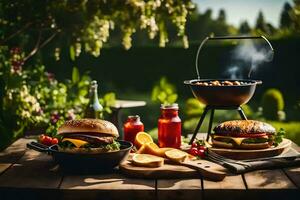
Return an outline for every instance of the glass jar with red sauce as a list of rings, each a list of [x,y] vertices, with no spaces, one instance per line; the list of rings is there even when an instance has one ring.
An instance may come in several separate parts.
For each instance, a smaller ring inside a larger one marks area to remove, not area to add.
[[[158,121],[158,139],[159,147],[167,147],[180,148],[181,144],[181,120],[178,115],[178,111],[179,109],[178,104],[164,105],[162,103],[161,108],[161,113],[160,117]]]
[[[124,140],[134,143],[135,137],[138,132],[144,131],[144,126],[140,119],[141,118],[137,115],[133,116],[129,116],[124,124],[123,128],[124,134]]]

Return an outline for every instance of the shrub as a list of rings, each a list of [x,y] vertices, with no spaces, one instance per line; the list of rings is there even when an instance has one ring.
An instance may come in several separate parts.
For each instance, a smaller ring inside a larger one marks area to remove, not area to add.
[[[169,82],[166,77],[162,77],[157,84],[155,84],[152,90],[151,97],[152,101],[154,102],[158,102],[162,104],[170,104],[175,103],[178,97],[178,94],[176,93],[176,89],[174,85]]]
[[[262,99],[263,115],[266,119],[271,120],[284,120],[285,116],[285,115],[283,111],[284,107],[284,101],[282,93],[279,90],[275,89],[268,89],[264,94]]]
[[[56,134],[56,129],[60,124],[66,120],[82,117],[83,110],[88,102],[87,94],[91,78],[86,74],[80,75],[78,69],[74,66],[71,80],[66,80],[63,82],[56,80],[54,75],[46,71],[44,65],[39,65],[29,66],[24,64],[22,51],[18,48],[14,48],[10,50],[4,47],[0,47],[0,150],[16,138],[22,136],[24,131],[33,130],[36,128],[43,131],[47,128],[47,133],[51,135]],[[112,112],[109,107],[114,102],[115,98],[114,93],[107,93],[100,100],[104,108],[104,114]]]
[[[205,105],[201,103],[201,102],[194,98],[189,98],[185,103],[185,114],[186,114],[188,118],[193,117],[197,117],[201,115],[202,114],[205,107]]]
[[[246,104],[241,106],[246,116],[252,118],[254,114],[253,110],[252,109],[249,105]]]

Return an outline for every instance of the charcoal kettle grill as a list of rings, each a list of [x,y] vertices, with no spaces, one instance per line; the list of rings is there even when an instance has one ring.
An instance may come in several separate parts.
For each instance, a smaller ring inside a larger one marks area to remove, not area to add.
[[[217,80],[217,79],[200,79],[199,69],[198,64],[199,55],[201,50],[205,43],[209,40],[219,40],[252,39],[262,39],[266,41],[272,52],[272,59],[273,57],[274,51],[272,46],[265,36],[227,36],[223,37],[206,37],[201,43],[198,48],[197,52],[195,65],[197,74],[197,79],[189,80],[184,81],[184,84],[189,85],[191,89],[194,96],[202,103],[206,105],[206,106],[200,118],[189,144],[192,144],[208,112],[211,111],[210,114],[208,129],[206,140],[208,141],[211,133],[212,126],[214,115],[215,110],[236,110],[239,114],[242,119],[247,120],[247,118],[241,106],[242,105],[247,103],[252,97],[258,84],[262,84],[262,81],[258,80],[246,79],[223,79],[218,81],[222,82],[226,81],[230,81],[232,82],[237,81],[244,84],[236,85],[209,85],[205,84]]]

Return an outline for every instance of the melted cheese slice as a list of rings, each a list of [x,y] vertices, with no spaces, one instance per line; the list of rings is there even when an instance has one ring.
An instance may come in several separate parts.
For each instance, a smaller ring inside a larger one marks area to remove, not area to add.
[[[244,141],[242,140],[246,139],[248,138],[241,137],[237,137],[223,136],[216,136],[212,137],[215,139],[216,138],[227,138],[231,139],[238,145],[239,145]],[[266,136],[262,137],[260,138],[269,138]]]
[[[84,145],[88,143],[88,142],[81,140],[77,139],[65,138],[62,140],[62,142],[67,141],[71,142],[73,144],[78,148],[79,148]]]
[[[240,145],[243,141],[243,140],[247,138],[235,137],[221,136],[214,136],[214,140],[216,138],[227,138],[231,139],[238,145]]]

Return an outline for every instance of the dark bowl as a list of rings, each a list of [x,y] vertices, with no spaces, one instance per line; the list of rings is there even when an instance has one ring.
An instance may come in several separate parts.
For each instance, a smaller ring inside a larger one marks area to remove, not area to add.
[[[215,79],[203,79],[199,80],[196,79],[184,81],[184,84],[189,85],[191,89],[194,96],[202,103],[206,105],[215,106],[239,106],[247,103],[252,97],[255,91],[257,84],[261,84],[261,81],[245,79],[218,79],[218,81],[230,81],[232,82],[237,81],[246,83],[241,85],[232,85],[212,86],[198,85],[197,82],[208,82],[217,80]]]
[[[125,141],[117,140],[120,144],[120,150],[116,151],[100,153],[95,153],[91,154],[87,153],[78,153],[60,152],[57,145],[55,145],[48,147],[44,145],[34,142],[27,144],[27,147],[38,151],[47,153],[51,155],[56,163],[59,164],[61,170],[66,173],[86,174],[89,173],[104,173],[112,171],[116,167],[122,162],[126,160],[132,148],[132,143]]]
[[[78,172],[82,173],[99,172],[103,172],[112,171],[116,167],[122,162],[127,159],[128,156],[133,145],[129,142],[120,140],[118,141],[121,145],[120,150],[118,151],[91,154],[79,153],[71,153],[59,152],[56,146],[50,147],[54,160],[58,163],[64,172],[76,173]]]

